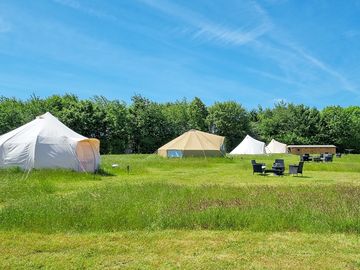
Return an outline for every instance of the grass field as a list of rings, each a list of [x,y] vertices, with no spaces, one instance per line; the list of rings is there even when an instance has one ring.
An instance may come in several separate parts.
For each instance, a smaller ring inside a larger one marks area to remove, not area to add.
[[[360,269],[360,155],[349,155],[335,159],[333,163],[305,163],[303,176],[287,176],[282,177],[253,175],[249,160],[253,158],[270,166],[275,158],[284,157],[286,165],[298,162],[298,156],[289,155],[225,158],[211,158],[165,159],[152,155],[102,156],[102,173],[96,175],[63,171],[33,171],[28,175],[16,169],[0,170],[0,268],[67,269],[103,268],[158,269],[178,268],[197,269],[295,269]],[[115,163],[120,165],[115,168],[111,167]]]

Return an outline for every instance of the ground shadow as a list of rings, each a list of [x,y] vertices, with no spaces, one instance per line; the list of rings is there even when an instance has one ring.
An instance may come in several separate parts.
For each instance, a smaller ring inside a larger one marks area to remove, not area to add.
[[[107,177],[112,176],[116,176],[116,174],[112,173],[101,168],[98,170],[97,170],[95,174],[98,175]]]

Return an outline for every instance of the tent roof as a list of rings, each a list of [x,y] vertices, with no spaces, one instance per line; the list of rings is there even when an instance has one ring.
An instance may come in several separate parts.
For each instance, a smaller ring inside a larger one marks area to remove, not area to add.
[[[231,154],[265,154],[265,143],[257,140],[248,135],[247,135],[239,145],[234,149],[229,153]]]
[[[216,150],[220,150],[222,145],[224,142],[225,137],[212,134],[192,129],[169,142],[158,149],[159,150]]]
[[[10,140],[14,143],[19,143],[37,140],[43,143],[51,143],[55,141],[59,142],[65,139],[76,141],[80,141],[89,140],[88,138],[81,135],[72,130],[65,125],[56,118],[51,113],[47,112],[32,121],[1,136],[0,137],[0,145]],[[95,141],[100,142],[96,139],[91,139],[91,141]]]
[[[275,153],[287,153],[287,145],[277,141],[274,139],[272,139],[270,143],[265,147],[266,153],[270,153],[268,154]]]

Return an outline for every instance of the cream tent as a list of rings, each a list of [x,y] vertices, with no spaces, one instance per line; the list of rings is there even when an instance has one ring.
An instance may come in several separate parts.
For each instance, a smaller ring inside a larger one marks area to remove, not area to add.
[[[224,137],[200,131],[196,130],[191,130],[187,132],[169,142],[158,149],[158,154],[165,157],[175,157],[198,156],[206,156],[204,157],[213,156],[222,156],[224,153]]]
[[[234,149],[230,152],[231,155],[244,154],[265,154],[265,143],[257,140],[248,135],[247,135],[241,143]]]
[[[78,171],[84,171],[93,172],[98,168],[100,160],[99,148],[100,140],[87,138],[70,129],[49,113],[45,113],[34,120],[10,132],[0,136],[0,167],[4,167],[17,166],[27,170],[34,168],[66,168]]]
[[[267,154],[283,153],[287,153],[287,145],[279,142],[274,139],[272,139],[270,143],[265,147],[265,150]]]

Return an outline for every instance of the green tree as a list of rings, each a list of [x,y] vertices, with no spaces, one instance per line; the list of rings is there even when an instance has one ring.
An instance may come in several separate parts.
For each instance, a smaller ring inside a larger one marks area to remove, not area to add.
[[[21,101],[14,98],[12,98],[0,97],[0,135],[8,132],[20,126],[25,123],[26,115],[24,107],[25,107],[24,103]]]
[[[166,118],[169,125],[170,132],[172,137],[174,137],[178,136],[187,131],[190,129],[188,109],[189,105],[185,98],[184,100],[180,101],[177,101],[173,103],[166,103],[162,105],[162,109],[163,113]]]
[[[330,106],[323,109],[321,113],[321,126],[320,137],[321,143],[326,144],[333,144],[337,146],[340,151],[344,151],[344,149],[350,146],[350,142],[353,136],[351,133],[352,132],[351,127],[351,119],[350,114],[347,113],[342,107],[338,106]]]
[[[124,153],[129,146],[129,139],[130,135],[129,130],[129,113],[125,103],[117,100],[110,101],[104,97],[100,96],[96,96],[93,100],[96,105],[101,111],[105,112],[105,117],[104,121],[106,125],[103,130],[104,136],[107,142],[107,147],[106,152],[110,154],[115,154]]]
[[[320,112],[315,108],[283,102],[278,103],[272,108],[263,109],[262,107],[247,112],[243,107],[235,102],[217,102],[208,109],[200,99],[196,97],[190,104],[185,100],[161,104],[153,102],[138,95],[133,97],[130,107],[123,102],[116,100],[109,100],[104,97],[98,97],[82,100],[71,94],[65,94],[41,98],[35,95],[24,101],[13,98],[0,97],[0,134],[8,132],[32,120],[37,116],[49,111],[70,128],[85,136],[98,138],[101,142],[101,153],[123,153],[126,149],[131,148],[138,153],[150,153],[166,142],[192,128],[208,131],[221,135],[226,136],[228,149],[235,147],[247,133],[266,141],[270,141],[273,138],[288,144],[334,144],[342,151],[346,148],[360,149],[360,106],[354,106],[344,108],[337,106],[328,106]]]
[[[68,107],[61,111],[62,122],[70,128],[84,136],[91,138],[96,138],[101,141],[100,145],[100,149],[101,153],[108,153],[109,149],[109,142],[107,139],[107,133],[106,133],[108,124],[106,114],[106,108],[103,108],[91,100],[83,100],[72,104]]]
[[[171,138],[171,128],[164,115],[159,104],[153,102],[139,95],[135,95],[132,99],[132,103],[129,109],[129,113],[131,132],[132,136],[131,137],[132,147],[136,153],[152,153]]]
[[[207,122],[211,131],[216,134],[221,135],[226,137],[226,146],[228,150],[232,149],[249,133],[250,129],[250,123],[248,114],[244,108],[239,104],[233,101],[229,101],[227,102],[216,102],[213,106],[209,107],[209,113],[207,118]]]
[[[348,142],[346,144],[346,148],[357,149],[355,150],[360,151],[360,107],[358,106],[351,106],[345,109],[345,113],[347,114],[350,119],[350,126],[347,128],[350,129],[350,138]]]
[[[45,109],[57,117],[62,121],[63,119],[62,112],[65,110],[75,106],[79,101],[78,97],[72,94],[66,94],[62,96],[60,95],[53,95],[45,99],[43,103],[44,103]]]
[[[47,107],[46,109],[46,104],[44,100],[34,94],[32,94],[30,98],[26,101],[25,105],[26,115],[26,122],[28,122],[34,119],[38,116],[43,114],[46,113]]]
[[[302,105],[288,104],[284,102],[276,103],[273,109],[269,108],[258,112],[258,121],[256,125],[256,130],[262,140],[269,141],[273,138],[287,144],[311,144],[318,143],[319,139],[319,131],[320,113],[316,108],[312,108]]]
[[[203,131],[207,131],[207,127],[206,120],[208,113],[208,111],[205,104],[202,102],[200,98],[196,97],[195,97],[188,107],[189,122],[189,126],[191,129],[195,129]]]

